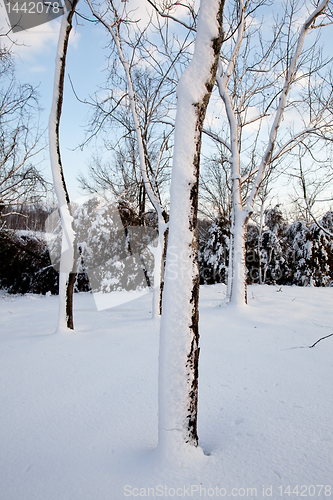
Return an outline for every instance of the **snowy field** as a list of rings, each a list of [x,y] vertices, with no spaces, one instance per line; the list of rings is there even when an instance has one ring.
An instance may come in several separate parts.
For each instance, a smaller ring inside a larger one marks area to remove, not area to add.
[[[249,305],[244,311],[238,312],[223,303],[225,289],[224,285],[202,286],[200,307],[201,341],[199,383],[199,415],[198,434],[203,452],[175,462],[162,461],[154,450],[157,443],[157,372],[159,321],[150,319],[151,297],[147,295],[124,305],[98,312],[90,294],[75,295],[75,333],[52,334],[57,324],[58,297],[3,295],[0,301],[1,333],[0,500],[119,500],[125,498],[218,498],[225,497],[292,498],[301,497],[330,498],[333,493],[333,336],[322,340],[312,348],[307,348],[320,338],[333,333],[333,288],[313,288],[249,286]]]

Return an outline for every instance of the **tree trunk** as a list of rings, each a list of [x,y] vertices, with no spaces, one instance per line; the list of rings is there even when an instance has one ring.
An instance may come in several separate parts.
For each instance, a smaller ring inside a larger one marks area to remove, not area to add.
[[[58,329],[65,328],[73,329],[73,294],[75,279],[75,252],[74,248],[75,240],[75,234],[73,228],[73,220],[71,214],[70,201],[65,181],[62,165],[59,140],[59,130],[63,99],[64,81],[66,57],[70,32],[72,28],[72,20],[77,2],[79,0],[74,0],[71,2],[66,2],[66,6],[69,5],[71,9],[70,11],[65,10],[62,20],[59,35],[55,68],[53,95],[52,105],[49,120],[49,144],[51,165],[54,187],[58,203],[63,231],[62,242],[62,249],[60,265],[59,288],[59,314]]]
[[[159,315],[163,314],[162,313],[162,302],[164,286],[165,272],[166,260],[167,248],[169,231],[168,226],[168,217],[164,212],[164,219],[166,226],[163,237],[163,252],[161,264],[161,274],[160,278],[159,295]]]
[[[164,212],[162,214],[158,214],[159,218],[158,227],[158,243],[156,247],[148,246],[153,256],[154,260],[153,291],[152,310],[152,318],[156,318],[161,315],[162,307],[163,284],[164,280],[164,265],[166,253],[168,226],[165,220],[166,216]]]
[[[230,78],[234,71],[238,54],[244,37],[245,21],[245,7],[244,0],[239,0],[239,20],[237,40],[231,57],[225,71],[221,68],[223,76],[218,75],[217,79],[220,93],[225,105],[230,128],[230,135],[232,158],[233,201],[234,219],[232,265],[235,266],[232,271],[231,298],[230,303],[241,305],[246,303],[247,299],[246,292],[246,269],[245,238],[246,224],[252,214],[255,201],[264,178],[266,168],[271,162],[278,131],[286,106],[288,94],[296,73],[298,60],[302,52],[305,36],[314,24],[315,20],[323,13],[328,4],[328,0],[321,1],[306,20],[301,28],[294,53],[286,69],[284,84],[280,94],[278,105],[273,122],[270,128],[268,143],[258,168],[253,173],[257,174],[244,209],[241,194],[241,184],[242,180],[240,168],[239,125],[235,110],[235,103],[228,86]],[[237,95],[237,89],[233,88],[232,94]],[[239,79],[240,86],[243,80]]]
[[[232,284],[233,262],[232,256],[233,254],[233,236],[234,218],[233,211],[232,209],[231,216],[231,221],[230,234],[229,241],[228,266],[227,287],[227,293],[226,297],[228,302],[230,302],[231,296]]]
[[[257,244],[258,252],[258,274],[259,284],[263,284],[262,275],[262,269],[261,248],[261,241],[262,233],[264,222],[263,223],[264,215],[264,200],[262,200],[261,208],[260,213],[259,229],[258,234],[258,246]]]
[[[233,244],[231,253],[232,265],[232,274],[231,289],[230,304],[239,306],[247,304],[246,266],[246,256],[245,241],[247,220],[244,216],[244,212],[239,209],[239,213],[235,217],[233,229]]]
[[[170,201],[169,239],[168,244],[164,288],[160,340],[159,367],[159,448],[165,456],[172,457],[186,443],[198,446],[197,421],[199,339],[198,319],[199,283],[197,232],[198,187],[201,137],[206,110],[215,81],[221,43],[223,0],[202,0],[200,5],[196,43],[192,60],[180,79],[177,89],[178,103],[175,130],[175,139]]]
[[[164,232],[159,223],[158,238],[158,243],[156,247],[148,247],[152,253],[154,258],[154,265],[153,288],[152,311],[152,317],[154,318],[159,317],[160,313],[160,287],[162,276],[162,260],[163,256],[164,236]]]

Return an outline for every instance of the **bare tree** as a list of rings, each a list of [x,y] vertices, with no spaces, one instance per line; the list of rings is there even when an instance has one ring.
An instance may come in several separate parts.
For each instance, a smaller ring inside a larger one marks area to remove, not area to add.
[[[178,45],[178,49],[174,50],[168,40],[163,27],[158,20],[155,27],[151,17],[147,26],[143,27],[131,20],[131,16],[124,5],[119,13],[114,2],[110,1],[107,9],[102,15],[95,8],[90,0],[88,0],[93,16],[105,26],[111,36],[113,52],[117,59],[111,65],[109,86],[112,90],[104,101],[95,103],[96,109],[95,120],[93,124],[93,135],[109,122],[116,122],[124,131],[124,138],[136,139],[136,154],[140,171],[140,180],[137,185],[140,191],[140,210],[144,211],[146,207],[145,197],[157,215],[158,237],[157,245],[149,247],[154,256],[155,265],[154,270],[153,318],[161,312],[161,293],[163,286],[163,275],[167,228],[167,215],[161,194],[162,183],[165,179],[165,168],[170,158],[170,137],[173,129],[164,119],[173,109],[177,72],[176,68],[188,44],[186,36],[184,41]],[[161,42],[160,46],[153,43],[145,34],[150,30],[156,30]],[[111,185],[114,192],[115,183],[113,179]],[[163,52],[164,63],[159,60]],[[138,180],[133,168],[132,175]],[[124,169],[121,174],[124,180]],[[100,168],[97,175],[101,174]],[[118,146],[118,156],[120,151]]]
[[[41,133],[38,126],[38,119],[39,111],[37,90],[28,84],[21,84],[16,80],[14,63],[10,52],[7,48],[0,48],[0,207],[0,216],[3,220],[20,205],[28,203],[35,203],[41,200],[46,194],[47,185],[38,167],[36,155],[43,149]]]
[[[210,156],[202,159],[203,167],[200,177],[199,208],[200,212],[206,217],[213,220],[218,217],[224,220],[230,220],[231,208],[231,191],[230,164],[229,155],[226,154],[225,147],[216,141],[214,153]]]
[[[80,175],[79,180],[83,191],[94,192],[111,191],[114,198],[129,202],[143,220],[146,211],[154,210],[154,206],[150,202],[140,168],[140,157],[136,131],[128,98],[126,82],[119,82],[119,69],[117,75],[111,74],[106,86],[113,91],[105,89],[108,94],[121,93],[123,97],[122,102],[114,106],[112,94],[101,102],[97,94],[93,103],[94,113],[90,127],[88,139],[101,135],[103,139],[103,154],[100,147],[90,163],[88,175]],[[170,179],[170,164],[172,152],[172,143],[173,125],[161,125],[161,121],[165,115],[170,112],[170,90],[169,85],[162,85],[159,77],[146,69],[139,69],[134,67],[132,80],[135,91],[135,104],[142,134],[148,178],[153,187],[162,206],[166,209],[168,201],[168,191]]]
[[[268,2],[240,0],[235,6],[234,12],[229,16],[230,26],[227,35],[230,51],[223,54],[217,79],[219,91],[224,104],[228,121],[231,150],[230,154],[233,204],[232,210],[231,283],[231,302],[240,305],[246,303],[245,231],[248,221],[254,209],[254,204],[266,173],[300,142],[315,136],[330,137],[332,128],[332,89],[329,78],[329,73],[323,74],[331,61],[324,60],[318,46],[318,39],[308,46],[304,45],[307,33],[331,23],[327,0],[317,3],[308,14],[304,22],[299,21],[300,6],[293,0],[286,3],[285,11],[281,20],[277,19],[272,29],[272,40],[266,44],[262,31],[263,25],[253,24],[253,16],[258,13],[257,9]],[[297,112],[301,126],[296,127],[293,119],[289,118],[289,128],[281,125],[284,115],[288,120],[288,112]],[[320,77],[326,92],[316,89]],[[247,127],[254,127],[255,123],[259,124],[252,133],[247,132]]]
[[[303,144],[299,146],[297,158],[298,164],[298,172],[291,173],[290,176],[297,179],[301,194],[297,190],[294,202],[297,206],[300,213],[302,213],[306,223],[314,222],[318,228],[322,230],[328,237],[333,237],[333,234],[319,222],[320,215],[323,215],[323,205],[327,209],[327,205],[333,201],[332,190],[326,198],[325,193],[328,189],[332,189],[333,174],[332,170],[331,157],[320,160],[315,158],[313,150],[311,153],[311,161],[305,161],[308,154],[309,148],[305,148]],[[307,168],[303,165],[307,162]],[[318,204],[320,208],[318,212]]]
[[[222,39],[222,21],[223,1],[202,0],[200,4],[196,39],[193,57],[180,79],[177,90],[178,99],[175,129],[175,139],[170,199],[170,228],[167,257],[160,340],[159,373],[159,448],[166,454],[173,453],[174,449],[186,443],[198,446],[197,423],[198,371],[199,349],[198,308],[199,290],[199,281],[197,235],[198,189],[202,130],[208,103],[214,86]]]
[[[60,215],[63,233],[62,240],[62,251],[60,264],[59,287],[59,319],[58,328],[65,328],[74,329],[73,314],[73,292],[75,280],[75,272],[74,268],[75,262],[74,248],[75,234],[73,228],[73,219],[71,213],[70,200],[65,181],[61,158],[60,148],[59,131],[63,100],[65,68],[69,38],[72,27],[72,21],[78,0],[69,0],[65,5],[59,35],[55,68],[53,98],[49,121],[49,142],[50,156],[54,187],[56,193]]]

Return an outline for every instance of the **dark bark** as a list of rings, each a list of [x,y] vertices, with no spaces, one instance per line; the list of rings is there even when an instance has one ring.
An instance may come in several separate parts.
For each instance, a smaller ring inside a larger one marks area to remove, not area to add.
[[[186,441],[196,446],[198,445],[197,424],[198,381],[199,345],[199,313],[198,309],[199,301],[199,287],[200,283],[198,255],[197,226],[199,175],[201,146],[203,126],[207,108],[215,82],[219,58],[222,42],[222,17],[224,4],[224,0],[221,0],[217,18],[219,25],[219,36],[211,42],[215,58],[211,70],[211,76],[206,85],[207,92],[200,103],[194,104],[197,113],[196,134],[196,152],[193,163],[193,168],[196,180],[192,186],[190,194],[191,208],[191,212],[189,218],[189,228],[193,235],[191,246],[191,256],[194,268],[196,269],[196,275],[193,280],[191,297],[192,313],[190,328],[192,338],[190,351],[187,357],[186,370],[187,368],[187,378],[189,389],[187,413],[187,437]]]
[[[66,312],[67,328],[74,330],[73,309],[73,300],[74,288],[76,277],[76,273],[70,273],[69,278],[67,283],[66,298]]]
[[[64,87],[65,70],[67,53],[69,38],[72,27],[72,21],[78,0],[73,0],[71,2],[66,0],[66,6],[70,9],[67,16],[67,21],[68,25],[66,31],[66,35],[64,41],[61,62],[58,90],[57,112],[56,121],[56,141],[58,164],[62,181],[62,184],[65,195],[69,213],[71,213],[70,200],[64,176],[61,157],[60,148],[59,134],[60,120],[62,111]],[[75,269],[73,269],[73,272],[69,275],[66,286],[66,315],[67,327],[70,329],[74,329],[73,307],[73,297],[75,280],[76,276]],[[75,268],[76,252],[74,252],[74,266]],[[76,245],[74,241],[74,248]]]
[[[165,267],[166,263],[167,248],[168,238],[169,229],[166,229],[165,234],[164,232],[163,251],[162,259],[161,274],[160,286],[159,303],[159,312],[161,316],[162,314],[162,303],[164,284]],[[168,216],[165,211],[163,213],[164,220],[167,224],[168,220]]]

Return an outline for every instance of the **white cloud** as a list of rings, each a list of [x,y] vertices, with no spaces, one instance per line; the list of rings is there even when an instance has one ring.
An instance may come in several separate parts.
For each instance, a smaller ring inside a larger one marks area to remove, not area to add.
[[[26,57],[33,57],[48,47],[56,45],[58,38],[60,23],[58,19],[53,21],[15,34],[13,37],[19,45],[15,49],[15,53],[22,57],[23,55]]]
[[[37,58],[41,53],[45,54],[45,51],[52,50],[57,45],[61,18],[58,18],[52,21],[27,30],[16,33],[10,33],[8,38],[3,38],[2,41],[7,46],[11,47],[14,56],[30,61],[32,64],[31,71],[37,72],[44,71],[44,67],[37,63]],[[2,2],[0,5],[0,28],[2,33],[6,32],[9,28],[9,22]],[[70,37],[70,44],[73,48],[77,48],[80,37],[80,35],[74,27]]]

